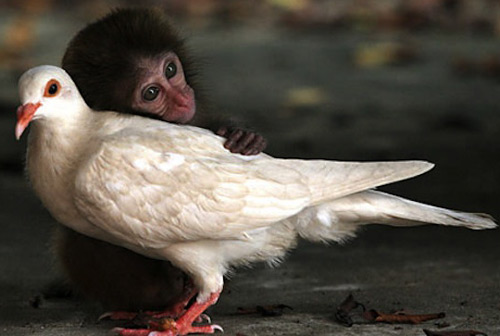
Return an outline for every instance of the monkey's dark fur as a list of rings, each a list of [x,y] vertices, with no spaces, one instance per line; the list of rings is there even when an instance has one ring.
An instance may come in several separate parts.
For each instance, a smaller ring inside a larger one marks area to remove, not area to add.
[[[101,303],[106,309],[131,311],[148,310],[161,310],[175,303],[177,299],[183,292],[186,277],[179,269],[175,268],[168,262],[148,258],[125,249],[102,241],[87,237],[59,224],[55,229],[53,239],[55,252],[64,271],[70,286],[70,293],[76,293]],[[50,288],[50,290],[60,290],[60,284],[56,284],[57,288]]]
[[[143,57],[154,57],[167,51],[174,51],[182,61],[186,80],[192,87],[194,83],[194,70],[183,41],[162,12],[152,9],[136,9],[118,9],[80,31],[71,41],[62,60],[62,66],[74,80],[82,95],[90,107],[97,110],[118,110],[122,112],[130,112],[130,103],[126,98],[131,96],[136,75],[137,60]]]

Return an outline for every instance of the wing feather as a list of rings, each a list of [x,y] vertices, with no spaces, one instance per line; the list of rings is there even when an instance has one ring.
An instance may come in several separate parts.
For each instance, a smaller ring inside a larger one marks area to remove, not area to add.
[[[78,170],[75,187],[75,202],[80,212],[92,220],[94,224],[122,237],[130,236],[127,240],[140,240],[144,244],[155,246],[183,240],[214,239],[241,239],[245,231],[272,224],[299,212],[309,204],[309,189],[300,182],[278,178],[280,183],[265,180],[267,174],[262,174],[260,167],[254,165],[249,161],[236,162],[202,156],[192,156],[184,151],[176,152],[172,148],[160,150],[149,147],[139,139],[122,137],[104,140],[99,150]]]
[[[264,154],[252,157],[230,154],[223,148],[221,138],[201,129],[185,126],[178,126],[162,122],[142,125],[135,125],[104,137],[99,147],[77,171],[75,201],[79,210],[96,225],[133,243],[151,246],[160,246],[178,241],[208,239],[240,239],[246,231],[273,224],[298,213],[307,207],[381,185],[418,175],[431,168],[431,164],[419,161],[362,163],[318,160],[294,160],[276,159]]]

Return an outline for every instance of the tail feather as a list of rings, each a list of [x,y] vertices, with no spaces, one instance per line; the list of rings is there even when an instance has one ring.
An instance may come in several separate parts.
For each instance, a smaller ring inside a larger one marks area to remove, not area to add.
[[[317,160],[284,160],[288,166],[292,163],[294,169],[300,171],[302,175],[307,177],[306,183],[309,188],[311,196],[311,201],[313,205],[319,205],[327,201],[335,199],[387,184],[411,178],[417,176],[426,172],[433,168],[434,164],[424,161],[401,161],[379,162],[348,162]],[[281,159],[278,163],[283,162]]]
[[[476,230],[496,228],[496,225],[492,217],[486,214],[470,213],[442,208],[405,199],[400,197],[377,191],[372,191],[374,190],[356,194],[341,200],[336,206],[338,210],[342,211],[341,207],[344,207],[350,203],[359,203],[357,206],[360,211],[358,220],[361,221],[360,224],[367,224],[371,223],[382,224],[397,226],[412,226],[428,224],[436,224],[440,225],[465,227]],[[367,208],[363,213],[363,207]]]
[[[315,241],[326,241],[330,240],[342,241],[355,235],[357,227],[364,224],[382,224],[394,226],[415,226],[429,224],[463,227],[476,230],[492,229],[497,226],[494,219],[487,214],[475,213],[469,213],[446,209],[416,202],[374,190],[369,190],[344,197],[309,209],[298,216],[297,227],[298,233],[304,238]]]

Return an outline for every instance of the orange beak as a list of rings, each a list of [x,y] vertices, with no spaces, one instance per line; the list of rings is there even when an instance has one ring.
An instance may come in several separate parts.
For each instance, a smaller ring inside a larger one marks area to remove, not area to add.
[[[15,129],[15,135],[17,140],[19,140],[22,134],[27,127],[31,121],[37,109],[41,106],[41,102],[35,104],[31,103],[28,103],[24,105],[18,107],[17,112],[17,121]]]

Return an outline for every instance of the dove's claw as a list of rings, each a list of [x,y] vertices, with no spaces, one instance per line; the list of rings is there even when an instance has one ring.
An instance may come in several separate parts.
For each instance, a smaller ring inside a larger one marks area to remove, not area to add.
[[[213,330],[215,331],[217,330],[223,333],[224,332],[223,328],[219,325],[212,325]]]
[[[212,293],[207,301],[202,303],[195,301],[178,319],[166,318],[158,318],[162,314],[149,314],[149,320],[144,319],[145,324],[148,325],[148,329],[135,329],[115,328],[111,331],[112,335],[123,336],[177,336],[186,335],[194,333],[203,334],[212,334],[218,331],[224,332],[221,326],[214,324],[210,324],[211,320],[209,316],[203,313],[207,308],[216,302],[221,292],[216,293]],[[197,325],[193,326],[193,322],[204,322],[204,321],[209,323],[206,325]],[[103,317],[108,317],[109,314],[104,314]]]
[[[182,330],[178,330],[175,321],[171,320],[171,325],[167,330],[163,329],[165,326],[159,328],[164,330],[139,329],[113,328],[108,335],[113,336],[176,336],[185,335],[193,333],[202,334],[212,334],[217,331],[224,332],[222,327],[219,325],[189,326],[188,328],[182,328]]]
[[[206,314],[202,314],[197,318],[196,322],[198,323],[202,323],[205,322],[209,324],[211,323],[211,317]]]
[[[107,319],[114,320],[120,320],[131,321],[139,325],[143,325],[150,319],[175,318],[179,317],[186,311],[186,307],[190,301],[197,293],[191,279],[186,284],[183,292],[177,299],[173,305],[162,311],[144,311],[138,312],[118,311],[104,312],[98,319],[98,321]],[[206,320],[210,322],[210,318],[205,318],[205,314],[200,315],[201,319],[195,322],[202,322]]]

